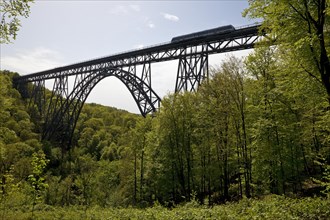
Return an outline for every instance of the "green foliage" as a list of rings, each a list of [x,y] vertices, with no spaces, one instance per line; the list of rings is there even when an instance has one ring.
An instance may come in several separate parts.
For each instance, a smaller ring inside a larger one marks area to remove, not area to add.
[[[39,135],[34,132],[34,125],[30,118],[30,117],[25,108],[24,102],[20,98],[19,94],[16,90],[12,88],[12,77],[16,74],[5,71],[0,71],[0,78],[1,83],[0,92],[0,137],[1,157],[0,170],[1,174],[4,174],[14,167],[12,172],[16,182],[27,178],[32,168],[30,162],[32,154],[41,149],[41,143],[36,139],[39,139]]]
[[[324,169],[323,176],[322,175],[320,180],[318,179],[313,178],[313,181],[319,184],[324,187],[324,190],[320,191],[329,198],[330,198],[330,165],[324,164],[321,163],[320,165],[325,168]]]
[[[1,204],[1,219],[4,219],[4,217],[7,213],[8,205],[9,200],[12,199],[12,194],[16,191],[18,187],[16,183],[15,185],[15,180],[13,174],[12,175],[13,167],[11,167],[10,170],[5,173],[2,177],[0,186],[1,188],[1,200],[0,198]]]
[[[250,8],[246,13],[253,17],[265,17],[264,27],[269,26],[268,34],[276,36],[280,45],[269,47],[259,47],[243,61],[231,56],[218,67],[210,70],[212,76],[196,92],[171,94],[163,98],[160,110],[155,116],[145,118],[123,111],[95,104],[84,104],[73,137],[73,146],[69,150],[57,143],[39,141],[43,120],[35,109],[25,110],[24,101],[12,86],[13,73],[1,72],[0,105],[0,171],[3,189],[2,199],[4,216],[24,219],[29,215],[25,211],[30,210],[35,218],[84,219],[287,219],[325,219],[329,214],[329,199],[320,197],[329,192],[330,130],[329,104],[327,97],[326,68],[320,60],[323,55],[321,41],[328,42],[328,19],[323,25],[323,39],[311,19],[305,22],[293,11],[298,8],[315,18],[316,1],[308,5],[299,5],[297,1],[250,1]],[[314,196],[315,198],[291,199],[299,196]],[[279,17],[288,11],[291,16]]]
[[[330,61],[329,63],[330,21],[328,11],[330,7],[330,0],[318,0],[314,1],[302,0],[287,1],[277,0],[268,1],[260,0],[249,0],[249,7],[244,11],[243,15],[253,18],[259,18],[263,19],[262,29],[268,32],[276,41],[286,60],[290,62],[292,68],[300,69],[299,74],[306,74],[322,85],[325,93],[324,97],[328,102],[328,107],[330,104]]]
[[[6,43],[10,43],[11,39],[15,40],[18,32],[21,25],[20,21],[20,17],[25,17],[26,19],[29,15],[30,11],[30,4],[34,2],[33,0],[4,0],[0,2],[0,12],[1,16],[0,27],[0,44]]]
[[[45,179],[43,176],[44,169],[46,168],[47,164],[50,161],[45,158],[45,154],[41,151],[37,152],[39,153],[33,153],[32,155],[32,159],[31,163],[33,170],[32,168],[32,172],[33,173],[28,176],[28,183],[31,185],[32,189],[32,196],[33,200],[32,209],[32,217],[33,219],[34,209],[35,205],[41,200],[45,190],[45,189],[49,188],[47,183],[45,183]]]
[[[330,197],[330,165],[326,165],[325,167],[324,174],[323,179],[324,177],[324,181],[321,182],[321,186],[322,184],[325,188],[323,192],[324,193],[326,194],[329,199]]]
[[[36,207],[35,215],[35,219],[118,219],[151,219],[155,220],[188,219],[192,219],[196,220],[203,219],[257,219],[281,219],[285,220],[292,219],[300,219],[304,220],[315,219],[328,219],[330,212],[329,208],[330,201],[318,198],[292,199],[280,196],[270,196],[260,200],[244,199],[237,203],[229,203],[209,208],[202,206],[196,206],[190,207],[184,206],[171,209],[167,209],[158,205],[151,208],[142,209],[130,208],[108,208],[92,207],[86,211],[81,206],[61,207],[52,208],[54,207],[44,205]],[[13,213],[6,215],[7,219],[28,219],[29,217],[23,208],[22,208]]]
[[[32,174],[28,176],[28,179],[33,189],[39,191],[43,190],[47,188],[47,184],[44,183],[44,179],[45,180],[42,176],[43,173],[46,166],[49,161],[45,158],[45,154],[41,151],[37,152],[39,153],[33,153],[32,155],[32,159],[31,164],[33,168],[32,173]]]

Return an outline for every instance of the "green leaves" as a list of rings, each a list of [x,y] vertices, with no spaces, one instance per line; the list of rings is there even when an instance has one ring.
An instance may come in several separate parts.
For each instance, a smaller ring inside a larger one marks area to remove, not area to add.
[[[244,16],[248,16],[252,18],[263,18],[263,23],[262,28],[269,31],[269,34],[275,36],[279,45],[279,49],[284,52],[287,60],[291,60],[292,63],[297,63],[296,67],[301,68],[303,72],[318,80],[324,88],[326,93],[325,97],[330,105],[330,76],[329,47],[328,43],[330,39],[330,33],[329,31],[330,21],[328,13],[330,6],[329,0],[318,0],[314,1],[302,0],[288,1],[276,0],[272,1],[252,0],[249,1],[250,7],[243,12]]]
[[[329,199],[313,198],[294,199],[281,196],[269,196],[262,199],[244,199],[236,203],[228,203],[210,208],[203,206],[179,206],[169,209],[156,205],[150,208],[140,209],[130,207],[124,208],[115,208],[91,207],[87,211],[78,206],[64,207],[59,206],[55,208],[48,206],[41,206],[35,212],[35,218],[48,220],[53,219],[109,219],[120,220],[124,219],[169,220],[177,219],[202,220],[207,219],[214,220],[218,219],[231,220],[251,220],[249,219],[261,220],[266,219],[275,220],[302,219],[300,220],[319,219],[327,219],[330,214],[329,208],[330,204]],[[16,218],[25,219],[29,217],[25,210],[19,209],[17,211],[6,215],[7,219],[12,219]]]
[[[28,18],[30,11],[30,4],[35,1],[31,0],[2,0],[4,1],[0,1],[0,16],[1,14],[0,21],[0,44],[5,44],[10,43],[12,39],[15,40],[18,32],[21,25],[19,18],[22,17]]]
[[[38,153],[33,153],[32,158],[31,164],[32,166],[32,172],[33,173],[28,176],[28,181],[30,185],[32,188],[32,201],[33,199],[32,208],[32,219],[34,215],[34,209],[37,202],[41,201],[43,195],[45,191],[48,187],[48,183],[45,183],[45,179],[42,175],[49,161],[46,157],[44,153],[41,151],[36,152]]]
[[[32,166],[32,175],[31,173],[28,177],[28,181],[33,189],[37,199],[41,196],[41,192],[42,192],[49,186],[47,185],[49,184],[45,183],[45,179],[42,174],[43,174],[44,170],[46,167],[49,161],[49,160],[46,159],[45,154],[41,151],[37,152],[39,153],[33,153],[32,158],[31,164]]]

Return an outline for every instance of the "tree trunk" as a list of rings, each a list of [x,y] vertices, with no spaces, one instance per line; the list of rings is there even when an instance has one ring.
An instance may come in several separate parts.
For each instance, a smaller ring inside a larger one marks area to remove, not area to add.
[[[319,7],[318,12],[318,20],[317,25],[318,23],[317,32],[317,36],[319,37],[320,51],[320,68],[321,78],[324,86],[327,92],[328,97],[327,97],[329,104],[328,108],[330,109],[330,64],[328,55],[326,49],[324,35],[324,30],[326,15],[326,11],[325,13],[326,7],[326,0],[320,0],[318,7]]]
[[[228,166],[228,128],[228,118],[226,118],[225,132],[224,143],[224,177],[224,197],[226,201],[229,200],[229,183]]]
[[[133,200],[134,204],[135,206],[137,202],[137,158],[136,151],[134,151],[134,202]]]
[[[141,152],[140,173],[140,201],[141,203],[144,199],[143,187],[144,183],[144,148],[142,148]]]

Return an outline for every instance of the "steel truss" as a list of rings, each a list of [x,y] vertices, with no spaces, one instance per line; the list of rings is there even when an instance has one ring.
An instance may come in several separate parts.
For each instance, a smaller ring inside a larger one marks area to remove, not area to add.
[[[132,67],[138,65],[143,65],[147,63],[161,62],[171,60],[176,60],[184,56],[192,56],[200,54],[205,54],[206,50],[208,55],[252,48],[263,37],[258,34],[258,29],[259,25],[238,29],[231,33],[219,36],[212,36],[208,38],[194,41],[173,43],[167,43],[142,49],[119,54],[84,62],[57,68],[19,77],[16,80],[17,83],[21,83],[37,81],[41,79],[53,79],[62,76],[69,76],[78,74],[87,73],[94,70],[108,68],[123,68]],[[197,48],[192,50],[188,48]]]
[[[57,79],[54,82],[53,90],[47,109],[46,119],[44,125],[42,137],[43,140],[52,140],[58,142],[63,146],[70,146],[77,121],[83,105],[91,91],[96,85],[99,82],[103,79],[110,76],[115,76],[124,83],[132,95],[138,106],[143,116],[156,111],[159,107],[160,103],[160,99],[147,83],[143,81],[135,74],[122,69],[110,68],[106,69],[92,71],[90,74],[82,74],[76,75],[74,82],[73,89],[69,94],[68,89],[68,80],[66,77]],[[146,75],[148,71],[144,70],[145,74]]]
[[[210,36],[207,38],[184,42],[167,43],[138,50],[123,53],[67,66],[15,78],[15,85],[19,89],[23,96],[27,97],[27,83],[33,82],[30,97],[31,103],[38,105],[38,111],[44,115],[43,140],[56,140],[61,142],[66,146],[70,146],[73,134],[81,109],[89,94],[96,84],[101,80],[110,76],[115,76],[124,83],[132,95],[140,111],[143,116],[156,111],[160,103],[160,97],[152,90],[151,83],[151,64],[155,62],[159,62],[178,59],[179,61],[175,91],[195,91],[200,84],[209,77],[208,68],[208,55],[213,54],[252,48],[263,37],[258,35],[258,25],[237,29],[233,32],[219,36]],[[54,79],[52,94],[49,101],[45,104],[45,80]],[[138,77],[136,67],[142,64],[142,73]],[[74,76],[74,83],[71,85],[68,80]]]
[[[176,83],[175,92],[184,91],[196,91],[197,87],[206,79],[208,79],[208,55],[206,46],[202,46],[202,50],[205,53],[200,53],[196,54],[192,51],[197,51],[198,47],[191,47],[186,50],[184,54],[191,54],[185,57],[185,55],[179,58],[179,62]],[[186,51],[189,50],[189,52]]]
[[[28,107],[31,108],[35,106],[33,105],[36,105],[38,112],[40,116],[43,116],[44,112],[43,109],[45,105],[46,96],[45,93],[45,80],[39,80],[41,81],[37,81],[32,84],[31,94],[27,96],[31,97],[31,99],[29,101]]]

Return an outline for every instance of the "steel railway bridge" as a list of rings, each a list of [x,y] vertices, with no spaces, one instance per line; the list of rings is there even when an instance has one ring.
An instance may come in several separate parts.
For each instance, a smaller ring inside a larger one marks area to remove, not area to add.
[[[42,118],[42,139],[56,141],[67,148],[71,146],[73,134],[80,113],[84,103],[91,91],[102,79],[112,76],[116,77],[123,82],[133,97],[140,111],[143,116],[155,112],[159,108],[161,99],[151,86],[151,63],[160,62],[179,59],[175,89],[175,92],[184,91],[195,91],[202,82],[209,77],[208,68],[208,55],[253,48],[256,42],[260,41],[262,37],[258,32],[259,24],[254,25],[237,28],[233,31],[227,33],[206,35],[207,37],[192,39],[185,41],[174,41],[137,50],[122,53],[66,66],[18,77],[13,80],[16,87],[21,93],[23,98],[29,98],[29,106],[36,107]],[[53,87],[51,94],[46,98],[45,80],[54,80]],[[142,66],[142,72],[137,73],[137,66]]]

